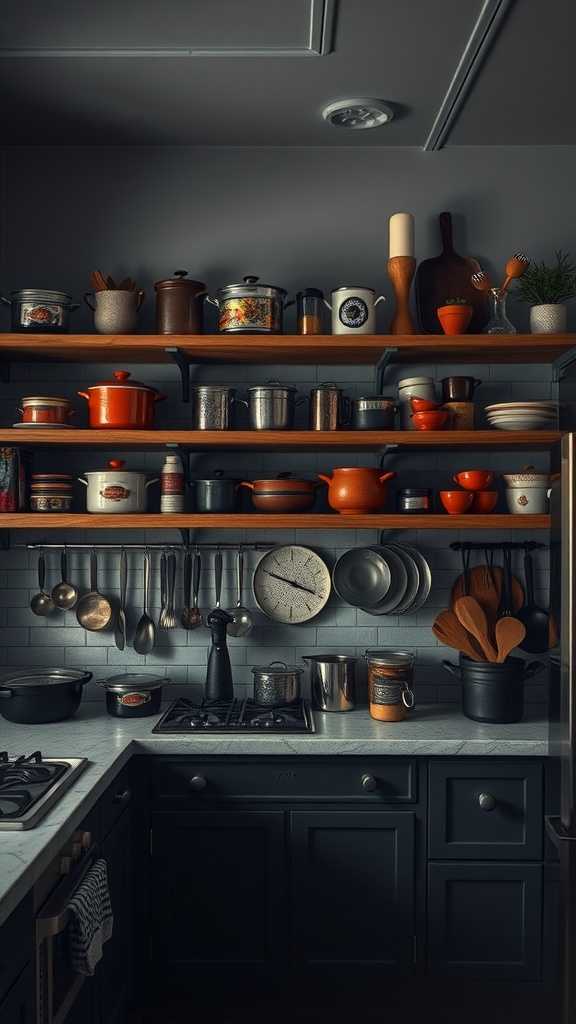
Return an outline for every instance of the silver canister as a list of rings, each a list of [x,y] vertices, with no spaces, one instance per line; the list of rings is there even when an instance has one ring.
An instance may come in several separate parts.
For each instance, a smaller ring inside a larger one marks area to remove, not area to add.
[[[199,385],[194,388],[193,423],[194,430],[227,430],[232,428],[232,412],[235,399],[235,389],[227,386],[217,385]]]
[[[310,393],[309,422],[309,429],[319,431],[335,431],[349,418],[349,400],[343,395],[342,390],[331,382],[321,384],[316,388],[312,389]]]
[[[345,712],[354,710],[356,698],[356,671],[357,657],[342,655],[316,655],[314,656],[303,656],[303,660],[309,662],[312,701],[315,707],[326,712]]]
[[[411,430],[416,429],[411,418],[411,406],[410,399],[413,397],[420,398],[432,401],[436,399],[435,385],[432,378],[427,376],[421,376],[417,377],[405,378],[398,381],[398,396],[401,430]]]
[[[258,430],[287,430],[293,427],[296,402],[296,388],[291,385],[284,385],[277,381],[269,381],[265,385],[255,386],[248,389],[249,398],[248,405],[250,424],[251,429]]]
[[[265,706],[279,706],[292,704],[300,699],[300,685],[303,669],[297,666],[292,666],[280,661],[274,661],[266,666],[257,666],[252,668],[254,679],[253,699],[257,704]]]

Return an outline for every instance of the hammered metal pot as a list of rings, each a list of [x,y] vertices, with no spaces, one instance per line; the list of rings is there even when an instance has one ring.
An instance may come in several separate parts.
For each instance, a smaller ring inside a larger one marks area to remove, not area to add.
[[[254,676],[254,687],[253,698],[256,704],[266,706],[280,706],[292,704],[300,699],[300,683],[303,672],[301,667],[288,665],[280,661],[274,661],[266,666],[258,666],[251,668]]]
[[[130,334],[135,332],[137,326],[138,312],[144,300],[145,294],[142,290],[129,290],[107,289],[94,292],[86,292],[84,296],[85,303],[94,312],[94,325],[97,332],[105,334]],[[89,300],[90,295],[94,296],[95,306]]]
[[[213,385],[198,385],[194,390],[193,427],[197,430],[227,430],[232,428],[232,413],[235,400],[235,389],[227,386]]]

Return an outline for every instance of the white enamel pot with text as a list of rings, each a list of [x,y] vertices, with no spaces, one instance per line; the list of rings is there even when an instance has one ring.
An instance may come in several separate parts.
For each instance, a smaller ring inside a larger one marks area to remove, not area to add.
[[[92,513],[122,514],[143,513],[147,512],[147,491],[152,484],[158,482],[158,478],[147,479],[146,474],[141,472],[124,470],[124,460],[108,460],[108,469],[89,472],[77,479],[87,488],[87,512]]]

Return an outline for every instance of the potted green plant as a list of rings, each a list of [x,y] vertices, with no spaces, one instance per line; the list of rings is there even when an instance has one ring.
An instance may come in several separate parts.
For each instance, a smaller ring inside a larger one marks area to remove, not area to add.
[[[446,299],[445,304],[437,308],[437,315],[443,330],[446,335],[459,335],[465,333],[470,323],[473,313],[473,307],[469,304],[465,298],[458,297]]]
[[[559,250],[555,255],[554,265],[530,262],[519,282],[516,295],[531,306],[530,315],[531,333],[560,333],[566,331],[567,319],[566,303],[576,295],[576,267],[572,262],[570,255]]]

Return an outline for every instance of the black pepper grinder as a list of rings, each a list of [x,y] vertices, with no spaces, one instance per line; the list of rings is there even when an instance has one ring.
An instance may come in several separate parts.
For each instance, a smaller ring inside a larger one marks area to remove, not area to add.
[[[231,700],[233,696],[233,686],[231,666],[227,643],[227,628],[229,623],[233,621],[233,617],[228,612],[216,607],[207,617],[206,622],[211,632],[211,646],[208,661],[205,686],[205,700]]]

